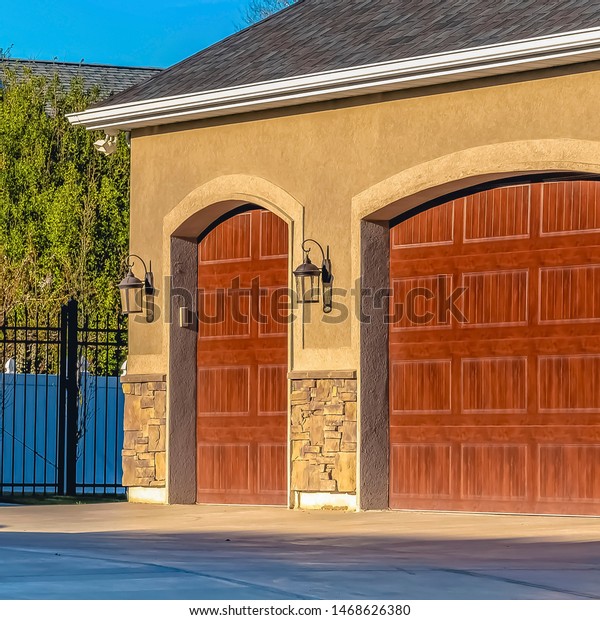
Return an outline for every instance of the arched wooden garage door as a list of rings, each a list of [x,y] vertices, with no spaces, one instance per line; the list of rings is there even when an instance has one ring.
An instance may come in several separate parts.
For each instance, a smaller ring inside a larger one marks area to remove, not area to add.
[[[197,434],[197,501],[203,503],[265,504],[287,504],[287,324],[278,315],[284,302],[288,281],[288,228],[286,223],[269,211],[252,208],[227,219],[214,228],[199,244],[199,304]]]
[[[591,180],[520,185],[489,190],[427,210],[397,225],[391,232],[391,271],[394,304],[398,312],[390,327],[391,507],[396,508],[579,514],[600,514],[600,183]],[[445,301],[456,287],[465,287],[453,313]],[[398,304],[405,304],[403,313],[398,311]]]

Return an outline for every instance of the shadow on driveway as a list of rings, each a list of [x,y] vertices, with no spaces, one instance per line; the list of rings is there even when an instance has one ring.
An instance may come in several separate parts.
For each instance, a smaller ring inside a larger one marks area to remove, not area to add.
[[[450,529],[447,536],[399,535],[345,535],[343,531],[312,534],[254,531],[250,521],[244,531],[234,529],[215,532],[165,532],[133,531],[80,533],[4,532],[0,536],[0,598],[104,598],[253,600],[258,599],[529,599],[600,598],[600,542],[545,539],[536,536],[513,538],[453,538]]]

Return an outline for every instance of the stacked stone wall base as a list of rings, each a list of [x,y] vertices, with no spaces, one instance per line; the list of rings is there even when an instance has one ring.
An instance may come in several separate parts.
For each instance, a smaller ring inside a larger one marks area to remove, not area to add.
[[[162,375],[126,375],[121,378],[122,387],[125,397],[124,430],[124,441],[122,453],[123,475],[123,486],[137,490],[130,493],[130,499],[135,502],[137,496],[141,502],[146,497],[160,496],[161,492],[136,492],[142,489],[163,489],[166,485],[166,377]]]
[[[357,382],[355,371],[339,371],[335,372],[290,372],[291,386],[291,489],[293,506],[299,508],[356,509],[357,431]]]

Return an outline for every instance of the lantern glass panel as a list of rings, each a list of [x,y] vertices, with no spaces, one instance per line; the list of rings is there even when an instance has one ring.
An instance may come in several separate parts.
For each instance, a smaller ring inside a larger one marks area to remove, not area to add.
[[[297,275],[295,276],[296,282],[296,290],[298,298],[299,303],[303,303],[304,299],[304,293],[303,286],[304,288],[303,282],[304,278],[301,276]]]
[[[319,287],[320,279],[318,276],[310,276],[310,290],[308,291],[308,295],[309,303],[318,303],[320,296],[320,285]]]
[[[298,295],[300,303],[307,304],[319,302],[320,293],[319,286],[319,277],[314,275],[306,274],[296,275],[296,282]]]
[[[143,311],[142,304],[142,288],[137,288],[127,287],[127,288],[120,288],[122,313],[124,315],[141,313]]]

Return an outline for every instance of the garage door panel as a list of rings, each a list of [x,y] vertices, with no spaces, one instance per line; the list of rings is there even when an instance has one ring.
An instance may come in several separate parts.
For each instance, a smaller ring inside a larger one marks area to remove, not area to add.
[[[555,413],[564,412],[567,416],[569,412],[600,413],[600,355],[554,355],[550,356],[540,356],[538,363],[538,383],[540,412],[547,413]]]
[[[288,287],[263,287],[261,296],[259,300],[260,315],[259,324],[259,337],[264,338],[275,338],[287,335],[287,331],[290,320],[290,313],[292,300]]]
[[[590,264],[562,267],[544,267],[539,270],[539,293],[538,298],[540,323],[547,323],[564,324],[578,322],[587,323],[600,321],[600,264]]]
[[[198,370],[198,384],[201,388],[198,393],[198,415],[214,417],[227,416],[248,416],[250,412],[250,382],[252,371],[250,366],[232,366],[228,367],[206,367]]]
[[[462,323],[455,317],[442,330],[434,321],[414,328],[406,318],[390,324],[390,377],[391,507],[399,508],[600,514],[600,388],[600,182],[564,182],[526,185],[485,192],[432,209],[433,213],[410,225],[408,219],[391,231],[391,279],[394,285],[390,307],[410,296],[411,286],[432,286],[441,275],[466,289],[458,305],[469,322]],[[418,311],[436,308],[435,298],[419,305]]]
[[[467,499],[525,500],[528,494],[527,483],[528,477],[523,475],[528,466],[528,446],[521,444],[503,444],[495,445],[487,444],[461,444],[461,497]]]
[[[392,414],[431,414],[450,413],[451,405],[451,373],[452,364],[451,360],[437,359],[439,360],[400,360],[392,363],[391,370],[393,383],[396,389],[392,392],[391,407]],[[414,384],[422,385],[422,390],[411,389]]]
[[[258,481],[258,489],[261,494],[269,494],[278,495],[283,500],[285,500],[287,485],[287,470],[286,463],[287,447],[285,442],[278,443],[258,444],[258,468],[259,472]]]
[[[287,389],[287,365],[263,365],[258,367],[258,416],[280,416],[287,417],[287,404],[288,400]]]
[[[451,473],[452,467],[452,445],[447,443],[430,443],[414,444],[392,444],[391,455],[392,467],[403,475],[393,477],[391,492],[392,496],[432,499],[438,497],[451,497],[453,480]]]
[[[244,338],[250,338],[250,289],[244,289],[234,296],[228,294],[228,289],[222,289],[200,291],[198,298],[199,330],[199,339]]]
[[[600,210],[598,206],[600,202],[600,187],[596,181],[576,181],[569,183],[544,183],[542,194],[542,211],[540,231],[542,236],[558,236],[571,235],[575,233],[587,233],[600,232]]]
[[[499,327],[508,326],[527,325],[529,320],[528,307],[529,270],[504,270],[462,273],[461,286],[465,291],[459,300],[457,304],[466,320],[459,325],[464,328]]]
[[[454,289],[452,274],[437,274],[433,276],[410,277],[393,279],[391,283],[393,294],[394,304],[391,310],[389,319],[392,331],[447,329],[452,329],[452,317],[447,306],[442,302],[449,297]]]
[[[503,357],[462,359],[461,377],[462,413],[525,413],[527,409],[527,396],[528,358],[520,355],[519,357]]]
[[[452,244],[454,240],[454,212],[454,203],[449,203],[448,207],[442,210],[436,209],[431,209],[414,216],[399,226],[393,228],[391,232],[391,249],[403,249],[407,248],[416,249],[426,247]]]
[[[539,498],[544,501],[580,501],[600,503],[600,445],[572,445],[543,444],[538,446],[539,462]]]
[[[531,228],[531,187],[526,185],[504,188],[500,188],[466,197],[461,205],[464,216],[464,243],[472,243],[494,240],[521,239],[529,237]]]
[[[199,256],[203,266],[214,265],[221,263],[231,263],[245,260],[250,261],[252,257],[251,247],[252,243],[252,214],[248,212],[229,219],[219,225],[208,234],[200,245]]]
[[[288,250],[288,227],[286,222],[270,211],[262,211],[260,214],[260,235],[259,254],[261,259],[269,259],[282,258],[287,260]],[[265,265],[265,269],[268,269],[268,265]]]
[[[198,445],[198,463],[203,473],[198,486],[199,491],[203,492],[212,491],[220,492],[229,490],[239,493],[250,493],[250,465],[251,445],[239,443],[233,444],[207,444],[201,441]]]

